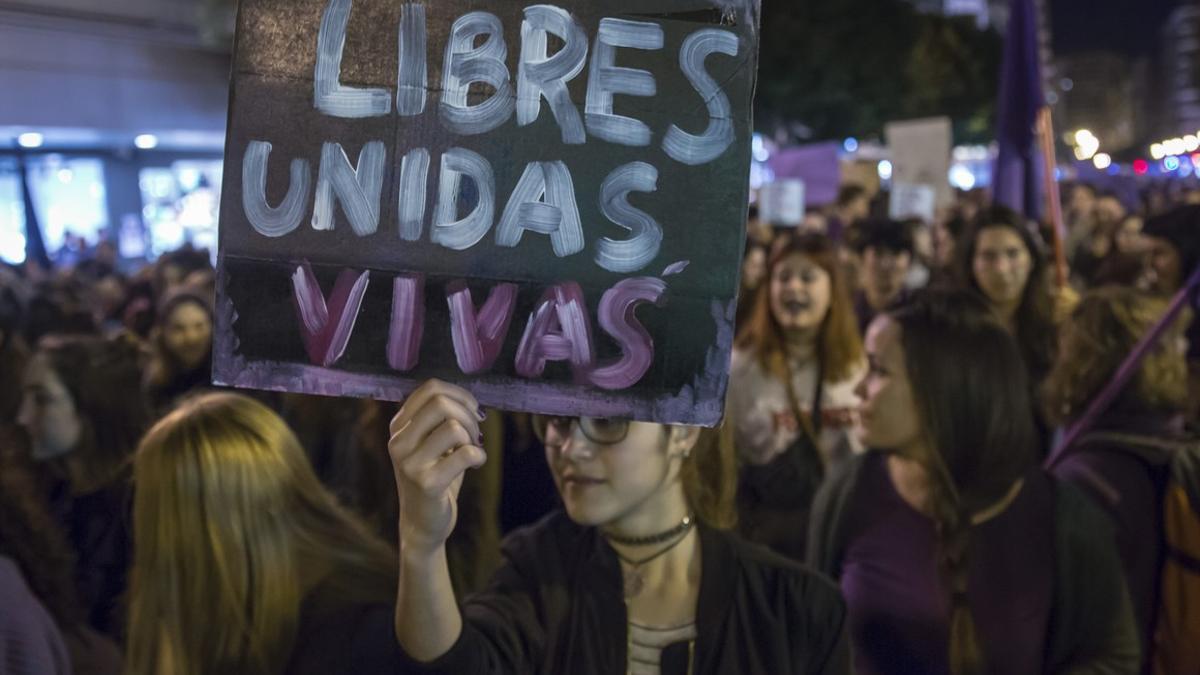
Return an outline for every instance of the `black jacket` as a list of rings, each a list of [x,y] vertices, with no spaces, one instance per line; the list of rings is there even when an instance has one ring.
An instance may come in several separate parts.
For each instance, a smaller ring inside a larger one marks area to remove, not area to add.
[[[623,675],[627,668],[628,619],[622,593],[622,572],[614,551],[596,529],[578,526],[560,511],[529,528],[517,531],[504,541],[504,563],[487,589],[465,601],[463,632],[448,653],[432,664],[409,663],[404,672],[420,673],[541,675]],[[737,674],[741,675],[838,674],[849,673],[848,646],[844,639],[845,606],[836,587],[825,578],[731,534],[700,526],[701,578],[691,673],[698,675]],[[663,650],[662,675],[688,673],[689,643],[677,643]]]

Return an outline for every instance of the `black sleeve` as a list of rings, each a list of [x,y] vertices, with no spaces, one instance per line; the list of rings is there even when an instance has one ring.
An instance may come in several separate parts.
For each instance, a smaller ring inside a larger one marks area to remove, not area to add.
[[[863,454],[846,461],[827,477],[814,498],[809,521],[806,562],[808,566],[834,579],[839,578],[842,549],[844,545],[846,519],[849,505],[863,467],[870,455]]]
[[[448,652],[433,662],[419,663],[401,652],[404,668],[400,673],[422,675],[528,675],[537,671],[546,642],[546,630],[538,586],[530,564],[533,546],[520,532],[505,541],[503,563],[484,590],[472,596],[462,605],[463,629],[458,639]]]
[[[1140,669],[1139,641],[1126,586],[1111,527],[1104,514],[1076,487],[1059,482],[1056,486],[1056,592],[1051,621],[1051,643],[1049,647],[1048,672],[1060,675],[1103,675],[1136,674]]]
[[[284,675],[393,675],[410,672],[403,668],[403,659],[394,632],[394,607],[389,604],[352,606],[315,615],[303,615],[290,661],[284,671]]]
[[[833,582],[822,576],[810,573],[807,577],[802,601],[807,616],[804,639],[796,642],[796,662],[806,664],[805,675],[851,675],[850,650],[846,635],[846,607],[839,590]]]
[[[764,545],[798,562],[804,559],[807,540],[807,528],[812,501],[824,471],[815,449],[805,435],[767,465],[744,464],[740,469],[737,495],[738,509],[738,531],[743,538],[751,542]]]

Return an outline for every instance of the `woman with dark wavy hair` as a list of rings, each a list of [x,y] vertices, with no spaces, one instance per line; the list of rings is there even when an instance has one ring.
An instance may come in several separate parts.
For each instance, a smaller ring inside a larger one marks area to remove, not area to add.
[[[937,293],[926,291],[908,305],[882,315],[872,323],[865,342],[871,370],[861,384],[860,437],[871,449],[829,479],[815,501],[809,543],[810,563],[839,580],[847,605],[855,668],[860,675],[888,674],[1135,673],[1139,656],[1127,595],[1107,522],[1086,497],[1069,486],[1055,483],[1035,462],[1036,437],[1027,382],[1017,344],[977,296],[967,292]]]
[[[41,341],[25,372],[23,400],[18,420],[30,437],[32,456],[49,480],[47,494],[54,517],[65,531],[78,559],[76,573],[80,596],[92,626],[113,637],[120,637],[124,620],[119,601],[125,590],[131,545],[128,512],[130,504],[129,459],[150,418],[140,390],[139,346],[129,338],[68,337],[48,336]]]
[[[0,608],[0,671],[10,675],[82,674],[115,675],[121,671],[121,658],[117,646],[88,627],[85,616],[78,603],[73,577],[73,556],[60,530],[46,511],[40,496],[35,493],[36,482],[31,472],[14,461],[0,460]]]

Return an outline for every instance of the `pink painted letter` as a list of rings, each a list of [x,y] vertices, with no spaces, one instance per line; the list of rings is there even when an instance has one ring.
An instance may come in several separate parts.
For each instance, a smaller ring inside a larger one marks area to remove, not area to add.
[[[589,379],[596,386],[611,390],[625,389],[637,383],[649,369],[654,359],[654,344],[650,335],[637,319],[635,311],[639,305],[648,302],[661,306],[666,287],[665,282],[658,278],[642,277],[622,280],[604,294],[598,310],[599,323],[603,330],[617,341],[624,355],[615,362],[597,369],[590,374]]]
[[[354,327],[369,280],[369,271],[358,272],[348,269],[341,272],[327,301],[309,264],[305,261],[293,275],[294,301],[300,321],[301,333],[310,360],[319,366],[330,367],[343,355]]]
[[[590,322],[581,287],[575,282],[563,282],[547,290],[531,316],[517,350],[515,369],[520,376],[528,378],[541,377],[547,361],[570,361],[577,378],[584,381],[595,363]]]
[[[449,284],[446,290],[451,316],[451,331],[458,364],[463,374],[475,374],[487,371],[492,367],[501,350],[511,322],[517,296],[517,288],[515,284],[503,283],[495,286],[481,309],[477,313],[470,290],[464,281],[456,281]]]

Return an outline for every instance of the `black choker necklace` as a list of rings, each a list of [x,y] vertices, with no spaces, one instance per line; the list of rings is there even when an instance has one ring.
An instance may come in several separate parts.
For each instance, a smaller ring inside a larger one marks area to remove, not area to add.
[[[627,546],[646,546],[658,544],[671,540],[690,529],[694,523],[693,517],[689,515],[684,517],[678,525],[666,531],[656,534],[643,537],[626,537],[605,533],[606,538],[615,543]]]

